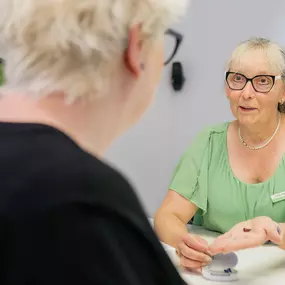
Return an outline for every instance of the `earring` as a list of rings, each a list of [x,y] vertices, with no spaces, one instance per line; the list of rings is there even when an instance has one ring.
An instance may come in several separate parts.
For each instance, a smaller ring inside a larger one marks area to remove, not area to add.
[[[140,66],[141,70],[144,70],[145,66],[144,63],[140,63]]]

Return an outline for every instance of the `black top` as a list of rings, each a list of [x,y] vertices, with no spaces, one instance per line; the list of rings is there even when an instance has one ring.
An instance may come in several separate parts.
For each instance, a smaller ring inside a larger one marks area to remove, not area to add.
[[[69,138],[54,128],[38,124],[26,124],[0,123],[0,266],[0,285],[24,284],[31,285],[69,285],[73,284],[84,285],[175,285],[184,284],[163,249],[153,231],[136,196],[127,181],[116,171],[81,149]]]

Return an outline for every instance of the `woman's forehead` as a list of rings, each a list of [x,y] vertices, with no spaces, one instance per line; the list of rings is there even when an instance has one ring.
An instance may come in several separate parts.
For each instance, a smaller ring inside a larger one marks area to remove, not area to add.
[[[229,67],[231,71],[238,72],[242,73],[248,76],[254,76],[260,74],[277,75],[281,75],[283,69],[282,64],[283,66],[283,60],[281,55],[278,51],[271,49],[254,49],[250,50],[246,50],[236,51],[233,55]]]

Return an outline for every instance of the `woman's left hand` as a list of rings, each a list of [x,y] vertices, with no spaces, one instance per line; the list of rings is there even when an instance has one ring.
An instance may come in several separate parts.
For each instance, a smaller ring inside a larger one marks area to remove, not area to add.
[[[280,245],[283,240],[283,234],[278,224],[268,217],[257,217],[255,218],[238,224],[234,226],[231,230],[224,234],[220,236],[210,245],[209,250],[213,255],[219,253],[225,253],[239,250],[244,249],[251,248],[263,245],[266,241],[270,241],[276,244]]]

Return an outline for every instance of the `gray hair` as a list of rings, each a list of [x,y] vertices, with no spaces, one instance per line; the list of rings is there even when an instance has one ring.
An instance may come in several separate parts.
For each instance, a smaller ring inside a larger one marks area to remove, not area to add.
[[[261,37],[254,37],[240,43],[235,49],[232,54],[230,59],[227,64],[228,71],[231,67],[233,62],[239,59],[242,55],[248,51],[255,50],[262,50],[267,53],[268,60],[268,64],[282,76],[282,80],[285,85],[285,53],[283,49],[277,44],[268,39]],[[278,110],[283,113],[285,113],[285,103],[281,104],[279,102],[278,106]]]
[[[122,54],[127,45],[128,37],[128,28],[135,24],[141,24],[142,30],[146,40],[152,39],[162,35],[166,28],[180,16],[184,13],[188,0],[0,0],[0,55],[5,61],[5,89],[14,89],[42,96],[57,90],[64,91],[70,101],[82,96],[91,95],[98,92],[104,92],[105,87],[109,85],[112,74],[120,62]]]

